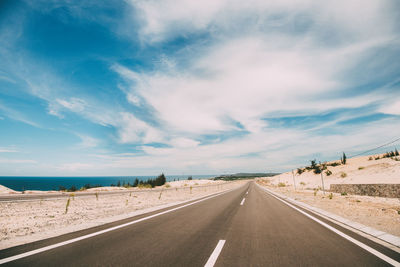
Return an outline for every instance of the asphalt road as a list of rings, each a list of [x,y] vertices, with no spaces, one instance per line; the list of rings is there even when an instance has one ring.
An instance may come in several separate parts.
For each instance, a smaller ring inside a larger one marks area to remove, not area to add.
[[[215,260],[215,266],[390,266],[388,263],[355,244],[342,237],[271,196],[251,182],[236,190],[151,218],[111,231],[6,263],[7,266],[202,266]],[[8,257],[60,242],[159,213],[159,211],[111,224],[0,251],[0,259]],[[400,254],[323,219],[319,219],[400,263]],[[222,245],[220,240],[226,241]]]

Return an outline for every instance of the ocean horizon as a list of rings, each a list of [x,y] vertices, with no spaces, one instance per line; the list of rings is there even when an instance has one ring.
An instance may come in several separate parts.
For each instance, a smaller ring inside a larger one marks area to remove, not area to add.
[[[136,178],[140,181],[144,181],[148,179],[158,177],[157,176],[0,176],[0,184],[13,190],[19,191],[28,190],[41,190],[45,191],[54,190],[59,190],[60,186],[67,188],[74,186],[78,189],[88,184],[93,185],[109,186],[113,184],[116,185],[119,181],[121,184],[126,183],[134,184],[133,183]],[[166,176],[167,182],[177,180],[185,180],[190,176],[194,179],[201,179],[212,178],[218,175],[167,175]]]

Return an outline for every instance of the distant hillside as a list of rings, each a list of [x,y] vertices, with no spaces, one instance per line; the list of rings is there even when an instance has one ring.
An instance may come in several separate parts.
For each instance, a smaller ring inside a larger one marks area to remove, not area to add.
[[[244,179],[251,179],[259,177],[269,177],[274,176],[280,174],[278,173],[238,173],[234,174],[226,175],[221,175],[214,178],[214,180],[224,180],[226,181]]]

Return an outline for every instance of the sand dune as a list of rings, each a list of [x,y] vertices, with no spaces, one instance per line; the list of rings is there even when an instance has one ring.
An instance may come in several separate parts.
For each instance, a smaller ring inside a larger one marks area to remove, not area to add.
[[[389,184],[400,184],[400,162],[390,158],[385,158],[377,160],[373,158],[383,155],[375,155],[359,157],[348,159],[346,165],[340,165],[335,167],[329,166],[328,169],[333,173],[328,177],[324,170],[323,174],[325,188],[329,189],[330,184],[374,184],[378,183]],[[300,175],[297,173],[297,169],[294,170],[296,186],[299,188],[317,188],[322,186],[321,175],[319,174],[314,174],[313,171],[306,171]],[[293,186],[293,176],[291,171],[269,178],[270,183],[276,185],[283,183],[289,186]]]

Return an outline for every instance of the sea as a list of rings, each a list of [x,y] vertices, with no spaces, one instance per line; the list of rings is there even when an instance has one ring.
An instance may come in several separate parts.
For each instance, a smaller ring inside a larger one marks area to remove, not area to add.
[[[132,184],[136,178],[143,181],[155,178],[158,176],[105,176],[63,177],[28,177],[6,176],[0,176],[0,184],[11,189],[19,191],[28,190],[41,190],[45,191],[54,190],[59,190],[60,186],[67,188],[74,186],[78,189],[88,184],[106,186],[117,185],[119,181],[121,185],[128,182]],[[167,182],[177,180],[175,181],[188,179],[188,175],[166,175]],[[203,179],[212,178],[218,175],[192,175],[192,179]]]

